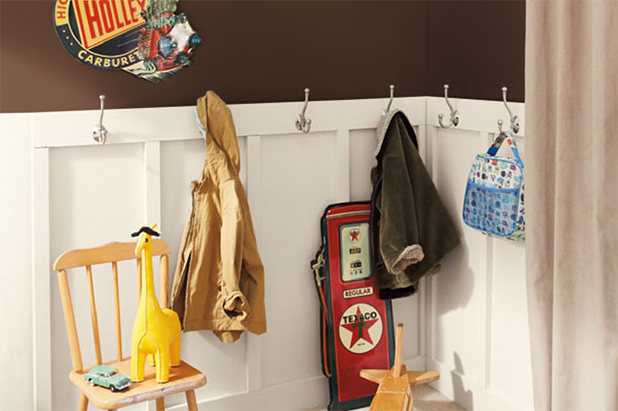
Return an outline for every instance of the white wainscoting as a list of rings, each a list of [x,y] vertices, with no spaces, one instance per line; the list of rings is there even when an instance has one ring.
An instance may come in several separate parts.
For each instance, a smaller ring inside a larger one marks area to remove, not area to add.
[[[92,246],[115,240],[128,240],[131,231],[147,222],[159,222],[164,238],[172,247],[172,274],[182,231],[190,212],[189,182],[199,176],[204,161],[205,145],[195,126],[193,107],[107,110],[104,122],[110,133],[105,147],[94,143],[89,136],[99,114],[93,111],[0,115],[0,215],[2,223],[0,250],[1,334],[7,337],[0,339],[1,366],[18,372],[0,379],[1,409],[75,409],[78,396],[68,379],[70,359],[55,273],[50,269],[54,259],[65,250]],[[311,134],[301,134],[293,126],[302,103],[232,105],[242,155],[242,179],[247,191],[266,273],[267,334],[260,336],[245,334],[239,342],[225,346],[209,332],[192,332],[183,336],[183,358],[207,373],[208,385],[196,393],[203,410],[301,410],[325,406],[328,397],[326,381],[320,370],[318,303],[308,264],[319,244],[319,217],[329,203],[370,198],[369,172],[376,143],[375,129],[386,100],[382,99],[311,102],[307,114],[313,121]],[[413,97],[396,99],[393,105],[407,113],[416,128],[423,156],[443,198],[462,232],[463,246],[446,258],[440,273],[425,280],[418,295],[394,302],[395,320],[406,324],[404,354],[410,366],[439,370],[443,376],[434,386],[472,410],[523,410],[532,409],[523,246],[485,238],[461,225],[461,205],[467,170],[477,152],[485,150],[496,130],[495,121],[507,115],[501,103],[453,99],[462,116],[458,129],[441,130],[437,124],[437,113],[448,111],[442,99]],[[78,325],[85,364],[93,360],[87,299],[75,291],[85,288],[84,273],[70,273]],[[135,309],[135,267],[121,264],[121,295],[126,353]],[[113,333],[113,322],[102,319],[111,302],[111,285],[105,267],[94,270],[101,334]],[[185,409],[182,396],[168,400],[168,407]],[[116,350],[103,344],[103,355],[111,358]],[[523,105],[515,104],[514,111],[523,117]]]
[[[432,176],[442,198],[462,233],[462,246],[445,258],[439,273],[427,279],[427,369],[441,372],[441,379],[432,385],[470,410],[525,411],[533,408],[525,277],[525,244],[488,238],[464,225],[461,215],[467,174],[476,154],[486,151],[498,132],[496,121],[500,118],[508,125],[508,115],[501,102],[459,100],[454,103],[462,117],[458,128],[442,129],[437,125],[437,113],[446,111],[443,99],[429,97],[427,113],[427,140],[430,144]],[[522,125],[519,136],[525,135],[524,104],[511,104],[512,109],[520,118]],[[516,136],[516,141],[525,162],[524,138]]]

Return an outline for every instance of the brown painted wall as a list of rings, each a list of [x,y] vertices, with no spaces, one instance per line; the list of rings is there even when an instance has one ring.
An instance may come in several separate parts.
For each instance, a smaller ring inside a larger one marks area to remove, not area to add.
[[[443,83],[450,84],[449,96],[493,100],[501,99],[501,87],[508,86],[508,101],[524,102],[525,5],[525,1],[447,1],[436,0],[428,2],[427,15],[428,36],[427,61],[427,95],[443,96]]]
[[[398,96],[440,95],[442,82],[451,82],[455,97],[499,99],[499,87],[495,93],[495,85],[505,83],[513,88],[510,99],[523,101],[523,80],[524,2],[418,1],[217,1],[181,0],[178,10],[186,12],[192,25],[204,40],[193,56],[197,63],[170,80],[155,85],[124,72],[100,71],[83,65],[66,52],[56,36],[52,21],[54,1],[2,1],[0,5],[0,112],[31,112],[98,108],[98,94],[107,94],[106,106],[112,108],[190,105],[208,89],[216,90],[228,103],[240,103],[302,100],[304,87],[310,87],[312,100],[385,97],[388,93],[388,84],[395,83]],[[455,50],[446,40],[459,39]],[[495,34],[498,23],[503,23],[500,34]],[[504,57],[512,59],[512,64],[504,64]],[[501,48],[496,54],[495,43]],[[505,50],[516,50],[507,55]]]
[[[324,2],[297,1],[202,1],[180,0],[179,10],[186,12],[193,27],[205,41],[194,53],[197,63],[168,81],[153,85],[124,72],[106,72],[87,67],[67,53],[57,38],[52,23],[53,1],[23,2],[1,2],[0,43],[1,53],[0,81],[2,88],[0,110],[7,112],[82,109],[98,107],[98,94],[107,94],[106,104],[110,107],[138,107],[190,105],[208,89],[216,90],[228,103],[241,103],[303,100],[305,86],[312,89],[311,98],[315,100],[375,97],[388,95],[388,84],[395,82],[398,95],[420,95],[424,94],[426,29],[424,19],[426,2],[356,2],[346,1]],[[24,32],[21,25],[27,17],[34,29]]]

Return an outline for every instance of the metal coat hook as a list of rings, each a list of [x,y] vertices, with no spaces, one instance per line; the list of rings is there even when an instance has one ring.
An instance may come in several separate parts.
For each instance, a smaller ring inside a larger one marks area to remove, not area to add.
[[[443,123],[443,114],[438,114],[439,123],[442,128],[449,128],[454,125],[456,128],[460,120],[460,116],[457,110],[454,109],[448,98],[449,85],[445,83],[444,88],[444,96],[447,104],[450,110],[450,119],[447,125]]]
[[[395,86],[393,85],[391,85],[389,86],[390,90],[390,97],[387,105],[385,109],[382,113],[382,116],[384,116],[390,111],[394,98],[394,92]]]
[[[506,94],[507,96],[507,87],[502,87],[503,100],[504,104],[509,114],[511,123],[510,128],[510,132],[513,134],[517,134],[520,129],[520,123],[519,119],[517,115],[514,116],[512,112],[507,103]],[[498,120],[498,127],[500,132],[503,133],[502,125],[503,127],[503,120]]]
[[[99,123],[94,125],[93,130],[93,140],[101,144],[105,144],[107,135],[107,131],[103,125],[104,105],[105,95],[100,95],[100,118]]]
[[[305,115],[308,106],[310,89],[306,87],[305,92],[305,99],[303,108],[301,113],[297,116],[296,121],[296,128],[304,133],[309,133],[311,126],[312,120],[307,118]]]

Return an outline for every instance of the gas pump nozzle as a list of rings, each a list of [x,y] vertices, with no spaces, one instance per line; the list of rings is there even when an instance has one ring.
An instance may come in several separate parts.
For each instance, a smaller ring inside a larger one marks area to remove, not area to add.
[[[316,261],[315,259],[313,265],[312,263],[312,268],[315,274],[316,283],[320,288],[322,281],[326,278],[323,276],[321,276],[321,270],[324,266],[324,249],[322,248],[317,256]]]

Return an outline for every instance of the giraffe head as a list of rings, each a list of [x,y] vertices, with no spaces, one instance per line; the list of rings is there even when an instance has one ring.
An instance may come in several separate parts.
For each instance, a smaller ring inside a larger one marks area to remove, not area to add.
[[[151,237],[154,236],[159,237],[161,234],[153,230],[158,225],[154,224],[149,227],[145,226],[141,227],[138,231],[131,234],[132,237],[136,237],[139,236],[136,246],[135,253],[136,256],[139,257],[141,252],[146,248],[150,249],[151,247],[152,241]]]

